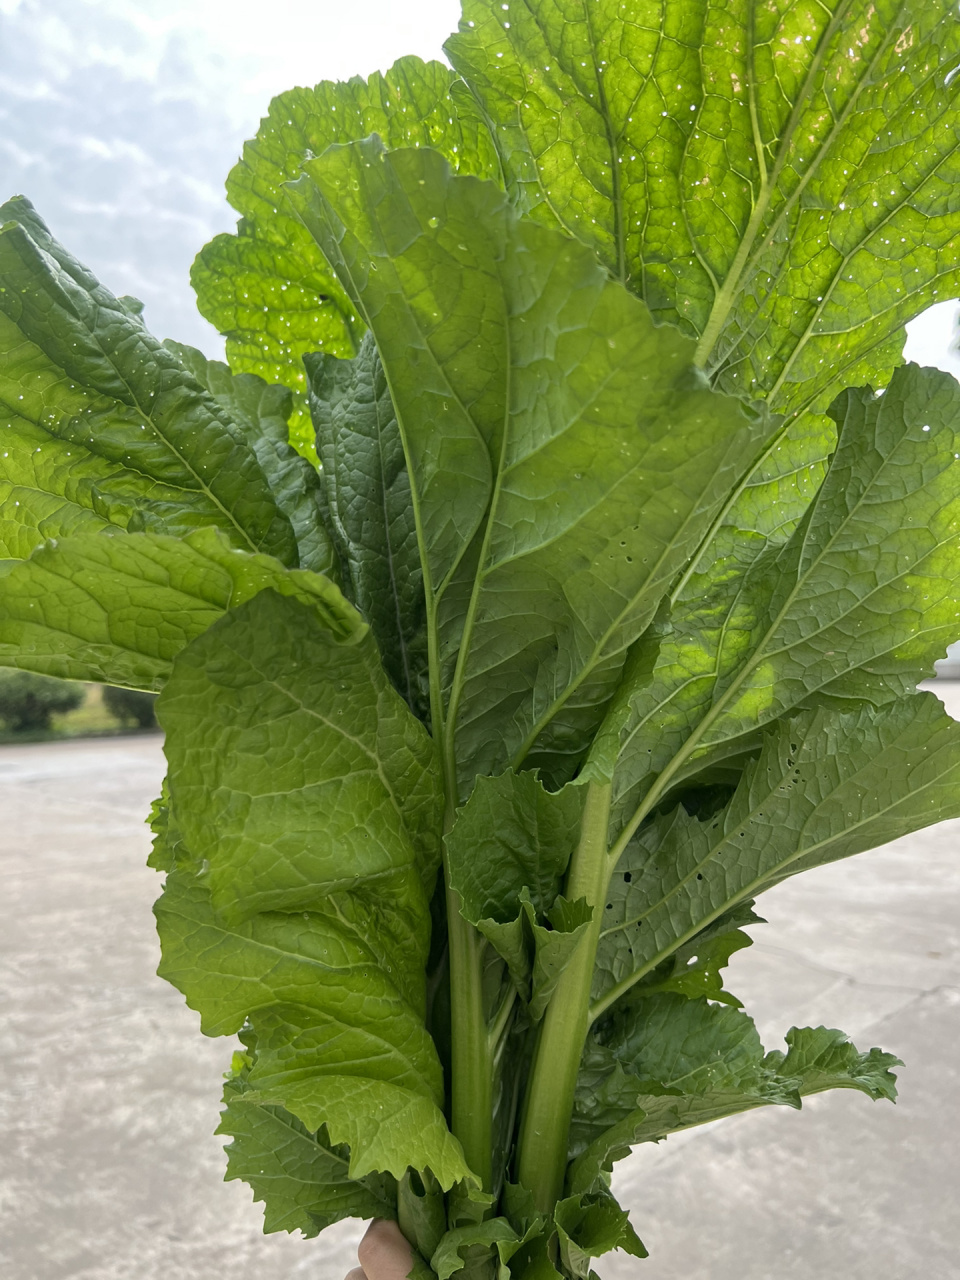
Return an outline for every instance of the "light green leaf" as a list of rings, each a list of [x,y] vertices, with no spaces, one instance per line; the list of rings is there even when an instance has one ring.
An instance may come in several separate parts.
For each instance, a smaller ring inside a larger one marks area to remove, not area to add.
[[[349,1150],[332,1147],[323,1130],[313,1133],[283,1107],[263,1105],[250,1101],[244,1074],[228,1079],[224,1089],[224,1109],[217,1133],[229,1136],[226,1181],[241,1179],[253,1188],[254,1200],[264,1203],[264,1233],[300,1230],[304,1237],[311,1238],[333,1223],[346,1218],[394,1218],[396,1214],[396,1183],[390,1175],[371,1175],[358,1181],[349,1177]]]
[[[769,399],[779,413],[826,406],[843,387],[867,381],[883,386],[900,357],[903,324],[932,303],[953,296],[960,284],[956,251],[960,217],[948,195],[959,173],[957,85],[950,77],[960,57],[960,24],[949,0],[830,0],[814,9],[795,1],[730,7],[717,0],[663,0],[640,7],[604,0],[586,6],[566,0],[517,0],[506,14],[498,0],[466,0],[460,30],[445,46],[491,123],[509,189],[536,218],[565,227],[596,249],[611,272],[643,296],[659,319],[678,323],[700,338],[698,360],[724,389]]]
[[[0,532],[2,553],[20,559],[50,537],[115,528],[181,535],[214,524],[239,549],[272,554],[292,568],[299,562],[292,524],[277,506],[254,452],[235,425],[174,355],[148,333],[137,316],[59,246],[27,201],[19,197],[0,207]]]
[[[333,631],[307,606],[269,591],[231,613],[183,652],[158,704],[158,715],[166,732],[172,802],[185,843],[191,850],[203,849],[210,868],[207,880],[215,910],[237,920],[268,910],[311,910],[331,893],[368,878],[387,880],[416,868],[429,893],[439,864],[440,795],[434,749],[428,736],[387,681],[368,630]]]
[[[353,357],[365,327],[316,245],[286,203],[283,185],[300,174],[304,162],[331,146],[379,134],[387,147],[428,146],[441,151],[462,172],[497,177],[500,169],[485,127],[472,111],[462,120],[449,93],[456,76],[443,63],[405,56],[386,73],[342,83],[324,81],[312,88],[295,88],[274,99],[255,139],[247,143],[227,182],[228,200],[241,215],[237,235],[219,235],[199,254],[191,274],[201,313],[227,337],[227,358],[234,372],[250,372],[291,389],[297,397],[290,438],[309,456],[313,443],[306,407],[302,355],[319,350],[338,357]]]
[[[455,176],[437,153],[408,150],[385,154],[376,142],[334,148],[310,164],[291,197],[374,332],[396,408],[410,469],[426,576],[428,611],[435,609],[448,702],[448,741],[457,736],[462,791],[468,793],[476,772],[497,772],[511,762],[540,765],[551,782],[569,776],[596,725],[596,711],[616,686],[627,647],[649,623],[661,598],[772,428],[768,422],[747,417],[735,401],[710,393],[689,374],[694,346],[670,328],[655,329],[643,304],[606,276],[589,251],[550,228],[519,219],[495,186]]]
[[[858,853],[960,813],[960,729],[931,693],[910,696],[878,710],[868,706],[846,713],[826,708],[804,712],[768,730],[759,759],[749,764],[728,807],[702,823],[681,807],[643,827],[625,853],[609,890],[610,906],[600,943],[594,985],[595,1009],[604,1008],[732,907],[796,872]]]
[[[311,416],[316,430],[328,524],[338,552],[345,591],[371,625],[386,670],[410,706],[424,717],[428,708],[425,599],[409,477],[393,404],[374,342],[368,334],[353,362],[319,354],[304,357],[309,383]]]
[[[268,590],[224,618],[180,654],[158,706],[170,765],[169,798],[181,844],[156,910],[163,954],[160,973],[182,991],[208,1034],[230,1035],[248,1024],[257,1043],[247,1078],[250,1101],[282,1106],[312,1132],[325,1124],[331,1144],[350,1147],[349,1176],[356,1181],[377,1170],[401,1178],[408,1165],[433,1172],[444,1188],[471,1175],[442,1115],[443,1072],[423,1020],[429,925],[428,887],[436,866],[438,811],[433,750],[425,732],[386,680],[367,629],[348,635],[333,633],[316,611]]]
[[[657,794],[697,769],[705,756],[715,760],[751,747],[759,727],[802,703],[814,692],[881,705],[910,691],[960,634],[960,564],[955,551],[960,522],[960,385],[949,375],[911,365],[896,372],[884,396],[874,396],[868,389],[846,392],[832,410],[841,426],[840,441],[824,483],[804,521],[781,551],[767,551],[744,573],[736,557],[695,575],[667,625],[638,647],[608,723],[621,754],[614,786],[613,829],[629,828]]]
[[[267,587],[308,601],[337,633],[345,637],[364,631],[363,621],[326,578],[303,570],[288,570],[272,557],[240,552],[212,527],[175,538],[153,533],[78,535],[40,546],[24,561],[15,561],[0,582],[0,662],[45,674],[152,690],[162,689],[177,654],[223,615]]]
[[[256,455],[278,507],[289,519],[297,540],[300,567],[328,574],[335,572],[336,559],[333,544],[322,520],[320,478],[315,468],[292,448],[288,441],[288,424],[293,408],[293,398],[288,388],[268,385],[254,374],[232,374],[223,362],[207,359],[196,349],[168,340],[163,345],[177,355],[181,362],[217,402],[240,431]]]

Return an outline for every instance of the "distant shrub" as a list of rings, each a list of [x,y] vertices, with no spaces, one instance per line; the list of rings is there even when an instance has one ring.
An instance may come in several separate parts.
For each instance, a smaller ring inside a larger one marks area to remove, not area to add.
[[[84,702],[85,691],[82,685],[24,671],[0,671],[0,720],[13,731],[46,730],[51,727],[51,716],[73,710]]]
[[[112,686],[105,686],[103,692],[103,701],[108,711],[123,724],[136,726],[142,729],[154,728],[157,724],[154,707],[156,695],[148,692]]]

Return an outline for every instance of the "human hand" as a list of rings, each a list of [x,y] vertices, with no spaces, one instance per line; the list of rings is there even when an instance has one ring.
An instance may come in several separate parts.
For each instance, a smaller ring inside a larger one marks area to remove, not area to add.
[[[367,1230],[358,1248],[358,1258],[360,1265],[349,1272],[344,1280],[406,1280],[413,1266],[413,1257],[411,1247],[395,1222],[384,1220],[374,1220]]]

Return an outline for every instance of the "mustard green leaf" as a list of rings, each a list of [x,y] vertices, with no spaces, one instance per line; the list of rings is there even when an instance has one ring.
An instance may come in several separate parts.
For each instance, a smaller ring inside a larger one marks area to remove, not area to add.
[[[179,655],[158,706],[170,770],[167,795],[181,845],[156,908],[162,951],[161,974],[181,990],[209,1035],[229,1035],[247,1026],[256,1047],[246,1078],[251,1102],[283,1107],[312,1132],[325,1125],[331,1143],[350,1147],[349,1176],[356,1181],[376,1171],[401,1177],[408,1165],[433,1172],[444,1188],[471,1175],[444,1119],[442,1068],[424,1022],[426,961],[430,935],[429,892],[436,868],[439,820],[435,757],[429,738],[382,673],[368,628],[338,633],[314,608],[267,590],[220,620]]]
[[[949,0],[831,0],[821,5],[759,3],[734,9],[715,0],[662,0],[638,6],[603,0],[585,6],[564,0],[512,0],[507,12],[497,0],[466,0],[460,30],[445,48],[490,121],[509,191],[537,218],[566,228],[596,249],[611,272],[644,297],[657,317],[680,325],[699,338],[698,361],[721,387],[769,401],[778,413],[825,407],[844,386],[868,381],[882,386],[901,357],[903,324],[933,302],[951,297],[960,285],[956,249],[960,218],[948,195],[958,175],[960,123],[953,72],[960,57],[960,24]]]
[[[375,344],[369,335],[363,339],[358,356],[350,362],[319,353],[303,357],[309,381],[309,401],[322,468],[325,509],[341,567],[344,590],[370,624],[379,647],[383,664],[410,707],[425,717],[429,703],[426,642],[426,604],[409,477],[395,413]]]
[[[256,1038],[256,1051],[248,1076],[250,1102],[283,1107],[312,1132],[326,1124],[331,1143],[350,1147],[348,1174],[355,1181],[377,1171],[401,1177],[408,1165],[432,1170],[445,1186],[470,1174],[441,1114],[442,1074],[433,1044],[422,1022],[422,957],[418,974],[416,959],[426,934],[426,909],[415,877],[398,874],[373,887],[358,882],[354,889],[332,894],[313,911],[259,913],[243,924],[229,925],[213,910],[204,874],[180,869],[170,873],[155,908],[163,953],[159,973],[179,989],[198,1012],[206,1035],[231,1035],[247,1024]],[[370,923],[383,917],[382,928],[374,935]]]
[[[254,1200],[264,1202],[264,1233],[299,1230],[307,1239],[343,1218],[393,1218],[396,1214],[396,1185],[390,1175],[372,1175],[358,1181],[349,1176],[349,1151],[331,1146],[323,1129],[314,1134],[283,1107],[264,1105],[248,1100],[249,1091],[242,1074],[228,1079],[224,1089],[224,1109],[217,1133],[228,1136],[226,1181],[241,1179],[253,1188]]]
[[[296,536],[299,567],[330,575],[335,573],[336,558],[332,541],[323,523],[319,475],[315,468],[289,445],[288,423],[293,409],[292,393],[284,387],[268,385],[254,374],[232,374],[223,362],[207,359],[196,349],[168,340],[163,345],[176,354],[182,363],[223,409],[254,451],[277,505],[289,520]]]
[[[455,176],[439,154],[409,150],[387,153],[373,141],[332,149],[308,165],[291,198],[373,330],[404,436],[425,570],[428,610],[435,608],[447,696],[448,740],[457,739],[463,793],[478,772],[498,772],[509,763],[540,765],[551,782],[569,776],[596,725],[596,710],[615,689],[627,647],[652,619],[658,603],[774,426],[700,384],[690,371],[694,346],[672,329],[655,328],[644,305],[606,275],[586,248],[550,228],[518,218],[496,186]]]
[[[742,1001],[724,989],[724,980],[720,971],[727,966],[733,954],[752,945],[752,938],[742,930],[728,928],[727,914],[680,947],[633,989],[634,998],[648,997],[655,994],[671,992],[691,998],[707,997],[712,1000],[737,1007],[742,1007]],[[619,874],[626,877],[632,874],[628,871]]]
[[[585,789],[569,785],[558,792],[548,792],[532,772],[506,773],[497,777],[481,777],[445,840],[451,883],[460,897],[467,919],[513,920],[518,913],[521,893],[525,888],[536,911],[543,914],[552,906],[560,890],[562,878],[578,841]]]
[[[593,912],[583,901],[569,902],[560,895],[561,880],[579,837],[585,789],[571,785],[556,793],[547,792],[533,773],[507,773],[494,778],[481,777],[446,838],[448,883],[458,895],[462,915],[488,940],[505,962],[512,980],[535,1022],[542,1016],[562,972],[585,933]]]
[[[637,1258],[646,1258],[648,1253],[631,1224],[627,1212],[622,1210],[608,1190],[604,1189],[592,1195],[576,1194],[561,1201],[556,1205],[555,1216],[561,1257],[570,1275],[587,1280],[591,1276],[590,1261],[617,1249]]]
[[[284,184],[298,177],[305,162],[335,143],[347,143],[377,133],[388,147],[423,146],[440,150],[459,171],[497,178],[500,167],[484,124],[473,110],[462,119],[449,92],[456,77],[444,63],[404,56],[387,72],[339,83],[326,80],[312,88],[295,88],[274,98],[255,138],[245,145],[243,155],[227,179],[228,200],[241,216],[236,235],[220,234],[198,255],[191,274],[201,312],[227,339],[227,357],[233,371],[260,374],[267,382],[285,385],[296,395],[290,438],[308,455],[312,449],[302,355],[318,351],[345,358],[355,355],[365,326],[321,253],[285,201]]]
[[[561,976],[577,951],[584,943],[594,912],[593,908],[583,897],[572,901],[560,896],[555,903],[546,913],[546,925],[537,921],[528,898],[523,904],[534,942],[534,952],[529,1013],[531,1019],[536,1022],[542,1017],[557,988]]]
[[[13,561],[0,582],[0,663],[55,676],[154,690],[162,689],[177,653],[227,612],[267,587],[306,600],[344,637],[363,631],[365,623],[328,579],[305,570],[289,570],[273,557],[239,551],[217,529],[205,528],[178,538],[152,533],[80,534],[38,546],[25,561]]]
[[[806,711],[767,730],[759,758],[748,765],[729,805],[705,822],[687,814],[682,806],[642,827],[628,848],[611,883],[594,980],[595,1008],[605,1008],[731,908],[794,873],[866,850],[960,813],[960,725],[950,719],[932,693],[907,696],[885,707],[843,712],[828,707]]]
[[[667,785],[696,769],[705,752],[714,758],[740,751],[763,724],[790,711],[815,693],[881,705],[911,691],[960,633],[960,570],[955,548],[960,524],[957,459],[960,454],[960,385],[949,375],[911,365],[897,371],[882,397],[866,389],[848,392],[832,407],[842,431],[828,474],[806,517],[783,548],[763,551],[745,571],[736,553],[714,565],[702,562],[668,621],[636,651],[608,727],[619,753],[614,802],[614,827],[621,827]]]
[[[203,526],[216,526],[240,549],[271,554],[293,568],[299,563],[293,528],[275,501],[254,452],[235,425],[174,355],[148,333],[140,319],[57,244],[26,199],[17,198],[0,207],[0,531],[5,555],[21,558],[49,537],[114,528],[182,535]]]
[[[433,744],[384,675],[368,628],[336,632],[309,606],[269,590],[229,614],[180,654],[157,710],[166,733],[172,801],[186,845],[209,861],[208,882],[215,910],[238,920],[266,910],[310,910],[329,894],[366,878],[405,881],[414,869],[429,893],[439,864],[440,792]]]
[[[486,1264],[492,1267],[491,1274],[498,1280],[510,1280],[511,1270],[506,1264],[521,1244],[521,1240],[506,1218],[495,1217],[478,1224],[455,1228],[445,1234],[430,1260],[433,1271],[440,1280],[446,1280],[459,1274],[474,1275]]]
[[[823,1028],[792,1029],[787,1035],[788,1052],[765,1053],[752,1020],[741,1011],[675,995],[662,995],[625,1007],[589,1038],[581,1066],[572,1136],[573,1161],[567,1183],[576,1194],[598,1186],[604,1174],[638,1142],[662,1140],[671,1133],[766,1105],[801,1107],[803,1097],[832,1088],[855,1089],[873,1099],[893,1100],[897,1092],[891,1068],[902,1063],[876,1048],[861,1054],[842,1032]]]
[[[895,1101],[897,1095],[896,1080],[892,1067],[904,1065],[899,1059],[876,1048],[860,1054],[842,1031],[821,1026],[817,1028],[793,1028],[786,1033],[787,1052],[775,1051],[766,1055],[765,1066],[776,1070],[780,1078],[795,1079],[802,1097],[834,1088],[853,1088],[865,1093],[873,1099]]]

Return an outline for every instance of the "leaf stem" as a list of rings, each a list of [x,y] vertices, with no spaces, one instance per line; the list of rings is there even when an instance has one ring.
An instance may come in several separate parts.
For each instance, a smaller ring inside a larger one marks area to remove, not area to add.
[[[517,1168],[518,1182],[533,1193],[538,1210],[550,1214],[562,1193],[567,1161],[568,1139],[578,1072],[588,1026],[590,995],[598,940],[602,926],[604,904],[613,865],[606,848],[611,796],[611,784],[589,783],[579,842],[568,873],[564,894],[570,899],[585,898],[594,909],[591,925],[560,978],[541,1026],[522,1117]]]
[[[495,1046],[491,1044],[483,1005],[482,956],[485,940],[461,915],[459,897],[447,878],[446,900],[450,957],[452,1068],[451,1101],[451,1129],[463,1148],[467,1165],[480,1177],[483,1189],[489,1191],[493,1182],[492,1156],[493,1104],[493,1059]]]

